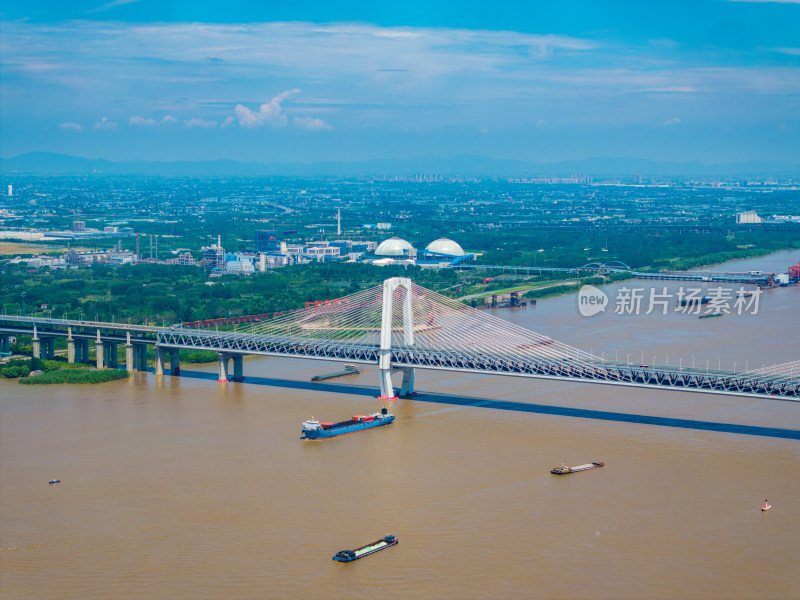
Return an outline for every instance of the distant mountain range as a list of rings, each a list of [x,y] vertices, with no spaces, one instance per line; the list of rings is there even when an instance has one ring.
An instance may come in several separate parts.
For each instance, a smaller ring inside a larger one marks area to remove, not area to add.
[[[572,175],[583,175],[595,177],[630,177],[637,174],[646,177],[678,176],[695,177],[800,177],[800,165],[765,162],[750,162],[707,164],[692,161],[683,163],[651,161],[637,158],[611,157],[599,157],[548,163],[533,163],[517,160],[487,158],[471,155],[462,155],[450,157],[423,157],[401,160],[383,159],[355,162],[275,163],[243,162],[225,159],[205,161],[139,161],[117,162],[100,159],[90,159],[54,153],[34,152],[0,160],[0,172],[8,174],[121,175],[208,176],[409,176],[422,173],[447,176],[482,177],[560,177]]]

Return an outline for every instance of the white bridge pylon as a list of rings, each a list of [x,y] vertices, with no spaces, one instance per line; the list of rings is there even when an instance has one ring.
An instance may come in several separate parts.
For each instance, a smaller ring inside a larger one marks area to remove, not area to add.
[[[414,344],[414,323],[412,297],[412,283],[410,279],[396,277],[384,281],[383,288],[379,361],[380,386],[380,400],[396,399],[391,378],[392,370],[391,360],[394,307],[394,297],[396,291],[405,290],[402,300],[402,329],[404,345],[411,348]],[[413,394],[414,369],[406,367],[401,369],[403,375],[400,396],[407,396]]]

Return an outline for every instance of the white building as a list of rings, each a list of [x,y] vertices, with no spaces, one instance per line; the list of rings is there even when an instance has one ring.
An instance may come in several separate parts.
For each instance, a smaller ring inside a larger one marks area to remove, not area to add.
[[[749,211],[737,213],[736,218],[736,224],[750,224],[761,223],[762,220],[755,211]]]

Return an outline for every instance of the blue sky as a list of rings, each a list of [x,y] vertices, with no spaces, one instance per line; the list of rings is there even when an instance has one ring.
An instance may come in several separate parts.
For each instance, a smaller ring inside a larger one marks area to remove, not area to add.
[[[373,2],[183,2],[164,0],[41,0],[37,2],[6,0],[2,6],[0,126],[0,154],[6,157],[36,150],[115,160],[195,160],[224,158],[263,162],[352,161],[466,154],[544,162],[600,156],[623,156],[672,161],[697,160],[710,163],[754,160],[799,164],[800,153],[800,1],[771,2],[714,0],[629,2],[623,1]]]

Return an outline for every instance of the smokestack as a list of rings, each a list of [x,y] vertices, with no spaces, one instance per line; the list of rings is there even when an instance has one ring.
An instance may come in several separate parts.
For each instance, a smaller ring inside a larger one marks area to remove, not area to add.
[[[218,235],[218,240],[217,247],[220,248],[221,248],[221,235]]]
[[[341,236],[341,220],[340,209],[337,209],[337,236]]]

